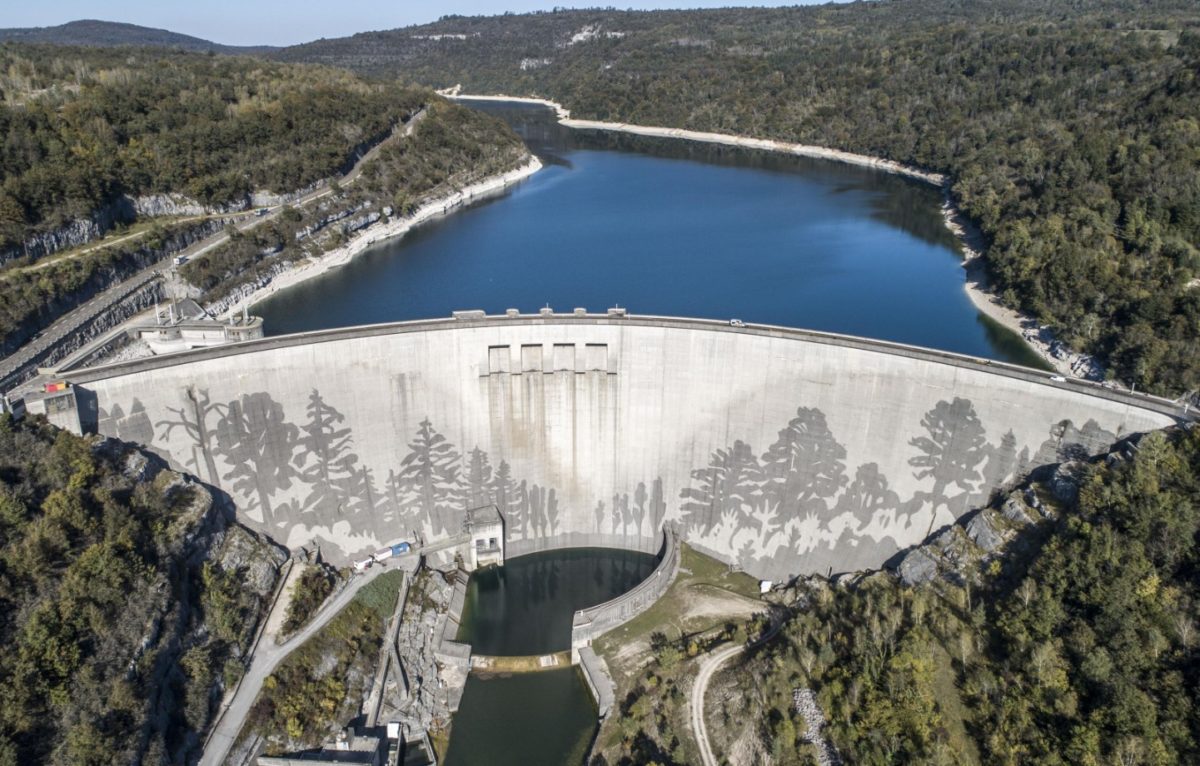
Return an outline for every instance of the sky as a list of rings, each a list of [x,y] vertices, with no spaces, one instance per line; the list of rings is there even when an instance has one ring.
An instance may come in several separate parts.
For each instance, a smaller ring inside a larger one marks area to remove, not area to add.
[[[54,0],[39,2],[4,1],[0,27],[55,26],[72,20],[94,18],[165,29],[230,45],[288,45],[326,37],[341,37],[364,31],[388,29],[433,21],[444,15],[494,15],[510,11],[518,13],[562,7],[627,7],[628,0],[623,3],[610,0],[450,0],[414,2],[410,0],[204,0],[200,3],[181,0],[111,0],[103,4],[90,0]],[[641,9],[719,7],[737,5],[774,6],[813,4],[818,0],[637,0],[630,7]]]

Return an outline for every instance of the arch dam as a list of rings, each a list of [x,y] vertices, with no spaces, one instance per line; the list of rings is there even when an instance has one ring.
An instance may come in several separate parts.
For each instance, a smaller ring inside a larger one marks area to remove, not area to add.
[[[503,513],[509,556],[560,547],[604,546],[657,551],[664,523],[674,524],[684,541],[765,579],[878,567],[898,552],[986,501],[990,493],[1037,466],[1103,451],[1119,438],[1176,423],[1185,416],[1175,404],[995,362],[870,340],[769,326],[623,314],[555,314],[546,309],[539,315],[484,316],[483,312],[458,312],[450,319],[378,325],[285,336],[63,373],[74,386],[82,429],[139,443],[233,497],[240,520],[290,547],[315,544],[335,563],[345,563],[392,542],[420,535],[428,544],[459,533],[464,509],[494,503]]]

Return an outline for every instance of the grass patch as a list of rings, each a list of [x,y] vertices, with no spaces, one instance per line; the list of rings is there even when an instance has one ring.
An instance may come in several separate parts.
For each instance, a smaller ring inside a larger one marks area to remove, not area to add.
[[[759,603],[758,581],[744,573],[731,571],[727,565],[682,543],[680,570],[671,587],[652,607],[628,622],[603,635],[592,644],[595,651],[607,661],[614,674],[626,675],[629,663],[623,660],[622,650],[633,642],[644,643],[648,650],[651,633],[665,632],[675,639],[680,634],[688,635],[702,633],[724,626],[730,619],[743,619],[754,606],[751,601]],[[734,608],[729,614],[721,614],[718,609],[723,602]]]
[[[404,570],[394,570],[387,572],[362,588],[354,597],[351,604],[359,604],[377,613],[382,619],[389,619],[393,613],[396,601],[405,576]]]

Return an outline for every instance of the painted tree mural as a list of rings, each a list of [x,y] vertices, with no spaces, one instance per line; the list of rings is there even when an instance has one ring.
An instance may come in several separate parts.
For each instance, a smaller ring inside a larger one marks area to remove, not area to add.
[[[545,507],[545,525],[543,529],[543,534],[547,536],[552,536],[556,534],[560,525],[560,512],[558,504],[557,494],[555,488],[550,488],[547,493]]]
[[[450,442],[434,428],[427,417],[419,425],[415,439],[409,444],[410,452],[402,461],[398,476],[403,504],[409,509],[408,515],[435,534],[447,532],[446,518],[450,511],[460,507],[462,495],[460,472],[461,457]]]
[[[614,493],[612,500],[612,532],[614,535],[622,531],[629,515],[628,508],[628,495],[626,494],[623,499],[621,493]]]
[[[545,514],[546,494],[545,490],[533,483],[528,495],[528,520],[530,537],[544,537],[547,524],[547,519]]]
[[[931,503],[930,520],[926,535],[931,534],[939,505],[950,505],[945,491],[956,486],[969,493],[974,490],[976,482],[981,478],[976,468],[986,457],[986,444],[985,431],[970,401],[957,397],[952,401],[939,401],[922,419],[921,423],[928,435],[913,438],[909,443],[923,453],[907,461],[916,469],[914,476],[918,479],[932,478],[933,486],[928,496]]]
[[[465,492],[467,508],[474,508],[493,503],[492,488],[492,478],[493,470],[486,452],[477,446],[469,453],[465,478]]]
[[[634,524],[634,533],[640,535],[642,523],[646,515],[646,503],[648,499],[645,483],[640,481],[635,489],[632,510],[632,516]]]
[[[876,463],[866,463],[857,468],[854,479],[839,499],[835,510],[852,514],[859,528],[870,523],[878,512],[897,508],[900,502],[897,493],[889,489],[887,478],[882,473]]]
[[[149,447],[154,440],[155,428],[141,400],[134,397],[127,416],[120,403],[113,404],[111,411],[106,411],[101,407],[98,412],[98,428],[101,433],[114,434],[121,440],[138,443]]]
[[[166,407],[168,411],[174,414],[175,419],[158,421],[155,426],[162,429],[160,439],[169,440],[176,429],[182,429],[193,441],[191,456],[184,463],[200,476],[200,466],[203,461],[206,473],[201,478],[216,486],[220,486],[220,477],[216,466],[213,448],[214,436],[207,420],[212,413],[220,414],[220,405],[212,403],[207,390],[199,391],[189,386],[185,391],[186,406],[178,408]]]
[[[529,511],[529,489],[526,480],[522,479],[516,489],[511,520],[512,529],[509,533],[510,539],[518,535],[522,538],[528,537]]]
[[[343,425],[345,416],[326,402],[317,389],[312,389],[306,410],[308,420],[301,430],[300,447],[304,455],[303,479],[308,484],[309,490],[304,502],[305,513],[313,515],[321,522],[330,523],[350,510],[351,500],[360,484],[357,466],[358,456],[350,451],[353,441],[351,429]]]
[[[354,544],[363,532],[317,532],[343,516],[356,516],[380,538],[411,534],[414,528],[430,538],[456,533],[459,516],[465,509],[495,503],[503,517],[510,540],[551,537],[566,531],[641,536],[657,534],[671,511],[663,478],[626,484],[602,500],[574,491],[565,497],[558,489],[516,476],[511,465],[477,446],[464,454],[425,418],[421,421],[400,465],[367,465],[354,451],[354,437],[344,416],[313,389],[301,424],[290,423],[282,406],[265,393],[243,395],[225,404],[211,401],[208,391],[189,387],[183,393],[183,407],[165,409],[170,416],[153,424],[159,441],[171,439],[173,456],[212,484],[225,483],[244,511],[262,513],[264,528],[276,528],[305,519],[314,533]],[[1054,462],[1099,450],[1117,438],[1091,420],[1078,429],[1070,420],[1053,424],[1042,444],[1021,445],[1011,429],[992,445],[970,400],[956,398],[937,402],[919,421],[924,432],[908,440],[907,461],[916,483],[904,476],[905,497],[900,497],[878,463],[864,462],[848,476],[847,455],[819,408],[799,406],[765,453],[740,440],[711,451],[707,465],[690,470],[690,485],[677,489],[678,518],[688,540],[762,572],[796,572],[814,562],[837,564],[857,558],[850,550],[867,534],[873,547],[889,536],[898,548],[913,543],[913,519],[929,512],[928,536],[939,517],[959,516],[992,489],[1042,461]],[[105,433],[133,433],[150,423],[138,401],[129,411],[116,404],[100,415]]]
[[[696,527],[703,536],[711,533],[717,526],[736,527],[751,522],[753,510],[761,495],[762,470],[751,447],[744,442],[736,441],[732,448],[715,450],[708,467],[692,471],[692,477],[699,485],[685,488],[680,492],[683,499],[681,520],[685,527]]]
[[[502,460],[491,478],[489,491],[492,499],[505,521],[506,529],[511,536],[513,526],[519,519],[515,518],[520,512],[518,489],[511,472],[511,468],[507,462]]]
[[[403,494],[403,488],[399,476],[394,469],[389,469],[387,477],[384,482],[384,491],[387,499],[387,503],[382,515],[382,520],[386,528],[394,528],[401,520],[400,510],[402,506]]]
[[[248,508],[258,510],[266,527],[271,528],[274,524],[271,497],[279,491],[290,489],[293,480],[301,476],[293,464],[299,441],[299,428],[286,420],[282,405],[265,392],[246,395],[229,403],[216,425],[215,445],[219,456],[232,467],[222,478],[231,482],[231,488],[249,499]]]
[[[661,477],[653,479],[649,510],[650,520],[650,530],[651,534],[657,534],[664,522],[667,510],[667,506],[664,495],[663,484]]]
[[[351,485],[349,495],[348,510],[350,514],[364,514],[373,519],[377,518],[376,512],[381,503],[381,498],[374,479],[374,473],[364,465],[358,471]],[[392,530],[387,530],[390,539]]]
[[[988,445],[986,449],[987,460],[982,469],[983,486],[989,488],[997,488],[1003,485],[1005,481],[1014,471],[1017,467],[1017,443],[1015,433],[1010,429],[1002,437],[999,445]]]
[[[832,498],[846,484],[845,465],[846,450],[834,437],[827,425],[824,413],[814,408],[801,407],[762,458],[762,471],[765,478],[762,493],[768,504],[779,512],[803,512],[822,514],[827,510],[826,499]]]

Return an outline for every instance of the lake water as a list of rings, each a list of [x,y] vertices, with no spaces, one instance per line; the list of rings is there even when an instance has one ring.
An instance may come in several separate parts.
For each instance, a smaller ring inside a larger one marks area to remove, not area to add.
[[[617,304],[637,313],[743,320],[855,334],[1027,364],[1036,362],[1018,338],[978,314],[963,290],[964,277],[953,239],[941,220],[939,190],[881,172],[834,163],[683,142],[570,131],[559,127],[543,107],[488,104],[486,108],[508,119],[543,160],[545,168],[508,192],[428,224],[401,239],[376,246],[344,267],[276,295],[256,307],[270,335],[360,324],[446,316],[458,309],[484,309],[497,314],[511,307],[530,314],[547,305],[564,312],[580,306],[599,313]]]
[[[458,640],[472,644],[475,654],[519,656],[550,653],[570,648],[571,619],[575,610],[601,603],[630,590],[652,572],[657,560],[654,555],[613,549],[581,548],[534,554],[511,559],[503,567],[477,571],[470,578]],[[549,671],[469,677],[460,709],[454,717],[446,763],[450,766],[477,764],[527,766],[581,763],[597,726],[597,710],[578,670],[572,667]]]

